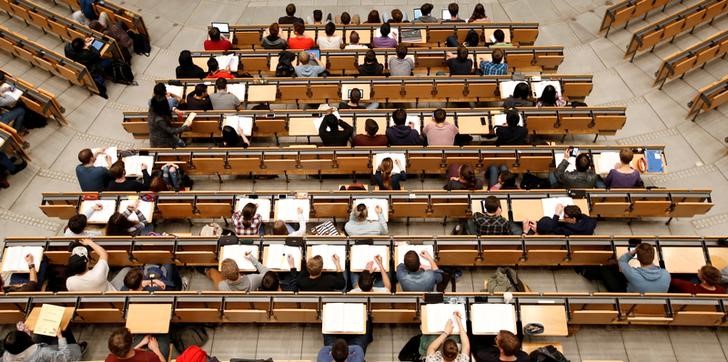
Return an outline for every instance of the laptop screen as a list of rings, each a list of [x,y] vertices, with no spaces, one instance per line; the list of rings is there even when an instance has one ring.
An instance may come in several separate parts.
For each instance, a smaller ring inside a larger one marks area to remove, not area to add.
[[[421,17],[422,15],[421,9],[419,8],[415,8],[413,11],[413,15],[414,15],[413,19],[416,19]]]
[[[442,12],[442,19],[445,20],[449,20],[451,17],[450,13],[448,9],[443,9]]]
[[[320,59],[320,50],[316,49],[310,49],[306,51],[308,53],[313,57]]]
[[[92,45],[96,50],[100,51],[104,45],[104,42],[98,40],[94,40],[92,44]]]
[[[211,26],[216,28],[222,33],[229,33],[229,24],[227,23],[212,22],[211,25]]]

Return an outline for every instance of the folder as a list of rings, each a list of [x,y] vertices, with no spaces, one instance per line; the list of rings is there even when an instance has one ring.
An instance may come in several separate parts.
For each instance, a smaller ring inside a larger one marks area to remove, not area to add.
[[[150,304],[132,303],[128,305],[126,327],[130,330],[132,334],[168,334],[169,328],[172,312],[172,304]]]
[[[66,308],[59,306],[48,304],[43,304],[34,326],[33,332],[34,334],[55,337],[58,331],[61,327],[62,321],[63,321]]]
[[[664,172],[662,155],[661,151],[655,150],[645,150],[645,157],[647,164],[647,172],[654,172],[659,173]]]

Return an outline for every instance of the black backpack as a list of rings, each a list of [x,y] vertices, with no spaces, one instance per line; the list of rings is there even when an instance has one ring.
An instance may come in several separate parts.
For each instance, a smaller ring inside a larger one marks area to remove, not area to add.
[[[151,45],[149,39],[145,36],[131,31],[127,31],[129,37],[133,40],[133,44],[134,52],[141,55],[149,56],[151,52]]]
[[[209,337],[207,331],[204,326],[198,325],[176,325],[170,332],[170,341],[178,352],[178,353],[182,353],[189,347],[193,345],[200,347],[204,345],[208,341]]]
[[[296,56],[293,52],[284,51],[279,54],[279,61],[276,67],[276,71],[275,76],[278,77],[292,77],[295,73],[295,69],[293,65],[293,61]]]
[[[115,83],[130,85],[134,85],[138,84],[134,81],[134,76],[130,65],[124,61],[118,60],[113,60],[112,63],[112,81]]]
[[[552,345],[547,346],[538,348],[530,353],[529,357],[531,362],[570,362],[565,356]]]

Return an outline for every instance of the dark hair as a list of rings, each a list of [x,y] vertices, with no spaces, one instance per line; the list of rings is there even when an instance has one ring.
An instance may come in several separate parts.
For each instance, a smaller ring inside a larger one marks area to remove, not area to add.
[[[485,10],[483,5],[479,2],[474,8],[473,12],[469,20],[470,22],[477,20],[486,18]]]
[[[493,36],[498,44],[504,42],[505,37],[505,33],[500,29],[496,29],[493,34]]]
[[[296,11],[296,7],[295,4],[291,3],[287,5],[285,10],[287,15],[288,16],[292,16],[294,15]]]
[[[321,22],[323,17],[323,14],[321,10],[317,9],[315,10],[313,10],[313,20],[316,22]]]
[[[445,359],[449,360],[453,360],[458,356],[459,350],[457,343],[453,340],[453,339],[449,338],[444,341],[443,346],[442,355]]]
[[[400,126],[405,124],[407,118],[407,114],[405,109],[403,108],[399,108],[393,112],[392,117],[395,124],[395,125]]]
[[[576,218],[578,219],[582,217],[582,213],[580,208],[576,205],[568,205],[564,207],[564,212],[565,216]]]
[[[273,40],[274,39],[278,38],[280,27],[278,23],[274,23],[270,25],[269,30],[269,38]]]
[[[377,60],[376,54],[373,49],[369,49],[366,53],[364,58],[365,64],[374,64],[378,63],[378,58]]]
[[[513,97],[525,100],[527,100],[531,92],[529,84],[525,82],[519,82],[515,87],[513,91]]]
[[[367,218],[368,214],[368,210],[365,204],[361,203],[356,206],[354,214],[356,219],[360,221],[365,221]]]
[[[491,58],[492,58],[492,63],[496,64],[500,64],[502,61],[504,57],[504,52],[502,49],[496,48],[497,49],[493,50]]]
[[[347,12],[346,11],[341,14],[340,19],[342,24],[346,25],[350,24],[351,20],[351,15]]]
[[[397,57],[400,59],[404,59],[406,56],[408,52],[408,50],[407,46],[401,43],[397,45],[396,50]]]
[[[365,129],[366,133],[370,136],[376,136],[377,132],[379,131],[379,127],[378,123],[374,120],[370,118],[365,120]]]
[[[264,275],[261,282],[261,290],[266,291],[277,291],[279,288],[279,279],[277,273],[272,271],[267,271]]]
[[[335,362],[345,362],[349,354],[347,342],[343,339],[339,338],[334,343],[331,348],[331,356]]]
[[[14,355],[18,355],[33,345],[35,345],[30,335],[22,331],[14,330],[7,334],[4,340],[4,349],[8,352]]]
[[[294,33],[296,34],[303,35],[305,31],[305,25],[301,23],[297,22],[296,21],[293,25]]]
[[[704,265],[699,271],[699,273],[702,277],[706,284],[713,286],[717,286],[721,284],[721,280],[722,278],[720,270],[714,266],[710,265]]]
[[[588,154],[584,153],[580,153],[576,158],[575,163],[576,163],[575,167],[577,172],[586,172],[589,168],[591,165],[591,160]]]
[[[149,191],[156,192],[169,191],[170,189],[169,185],[164,181],[163,177],[159,175],[154,175],[151,180],[149,187]]]
[[[460,60],[466,60],[468,55],[468,51],[467,48],[461,45],[459,45],[457,51],[457,58]]]
[[[243,221],[242,223],[244,227],[248,228],[252,226],[252,221],[257,211],[257,205],[252,203],[247,203],[243,208],[241,214]]]
[[[371,10],[368,15],[366,23],[380,23],[382,22],[378,11],[376,10]],[[385,35],[384,35],[382,36],[387,36]]]
[[[124,161],[120,159],[115,162],[110,166],[109,171],[110,176],[114,178],[115,179],[119,178],[124,177],[125,173],[125,165]]]
[[[410,250],[405,254],[403,259],[406,269],[410,272],[417,272],[420,268],[420,259],[418,254],[414,251]]]
[[[109,219],[106,228],[106,236],[130,236],[129,229],[135,225],[134,221],[130,221],[130,220],[122,214],[116,211]]]
[[[330,22],[325,25],[325,32],[327,36],[332,36],[334,33],[336,29],[336,27],[334,23],[332,22]]]
[[[519,125],[520,119],[519,112],[513,109],[510,109],[506,111],[506,122],[509,127],[515,127]]]
[[[543,90],[541,96],[539,100],[543,106],[556,106],[557,97],[557,93],[555,87],[552,85],[547,85]]]
[[[211,28],[208,32],[208,34],[210,38],[210,40],[215,41],[219,41],[221,37],[221,35],[220,30],[216,27],[211,27]]]
[[[501,189],[516,189],[518,188],[516,183],[517,179],[517,175],[513,173],[508,170],[505,170],[500,172],[499,177],[501,180]]]
[[[219,78],[215,81],[215,85],[216,89],[221,90],[226,89],[227,85],[227,80],[224,78]]]
[[[207,63],[208,69],[208,73],[212,73],[219,70],[219,64],[217,60],[213,57],[212,56],[208,59]]]
[[[82,233],[87,225],[87,219],[86,215],[82,214],[78,214],[71,217],[68,222],[68,229],[74,233],[78,234]]]
[[[184,50],[182,51],[181,51],[178,58],[178,62],[180,66],[185,67],[193,67],[194,65],[192,56],[190,51],[188,50]]]
[[[488,196],[484,201],[484,207],[486,212],[489,213],[495,213],[500,207],[500,201],[494,196]]]
[[[459,12],[459,8],[458,4],[453,2],[448,5],[448,10],[452,18],[453,17],[457,17],[457,16]]]
[[[466,189],[471,190],[475,190],[477,187],[477,179],[474,171],[471,165],[465,164],[460,167],[459,172],[459,177],[465,181],[464,185]]]
[[[225,147],[241,147],[244,143],[242,138],[233,127],[227,125],[222,128],[222,140]]]
[[[74,276],[85,272],[88,268],[88,259],[85,257],[77,255],[72,255],[68,261],[66,272],[66,276]]]
[[[88,164],[92,159],[94,155],[92,151],[87,148],[80,151],[79,150],[78,159],[82,164]]]
[[[358,44],[360,40],[360,39],[359,35],[357,31],[351,31],[349,37],[349,43],[352,44]]]
[[[521,348],[521,343],[517,336],[511,332],[506,330],[501,330],[497,337],[497,345],[503,352],[507,356],[514,356]]]
[[[434,7],[431,3],[424,3],[421,7],[420,9],[423,16],[427,16],[430,15]]]
[[[166,97],[166,93],[167,93],[165,84],[163,83],[156,83],[154,87],[153,88],[153,95],[155,96],[162,97]]]
[[[401,23],[403,20],[403,14],[401,10],[399,9],[393,9],[391,12],[391,21],[395,23]]]
[[[352,89],[349,96],[351,102],[354,103],[358,104],[362,97],[361,90],[360,90],[357,88],[353,89]]]
[[[358,281],[358,287],[362,290],[360,291],[368,292],[372,290],[373,289],[373,285],[374,279],[373,274],[369,272],[371,271],[365,270],[360,273]]]
[[[144,278],[144,274],[141,269],[136,268],[132,268],[127,274],[124,278],[123,282],[126,287],[130,290],[137,290],[139,289]]]
[[[466,35],[465,40],[465,44],[467,44],[467,46],[472,47],[478,46],[478,45],[480,41],[480,36],[477,32],[477,31],[471,29]]]
[[[380,32],[382,37],[387,37],[389,34],[391,30],[391,28],[389,24],[387,23],[385,23],[380,26]]]
[[[635,249],[637,258],[641,265],[647,265],[653,263],[655,254],[655,251],[651,244],[645,243],[639,243]]]
[[[443,123],[446,119],[446,113],[444,109],[440,108],[437,108],[433,113],[433,119],[434,117],[436,123]]]
[[[196,85],[193,92],[194,95],[200,97],[206,93],[207,91],[207,87],[205,84],[201,83],[200,83]],[[223,78],[218,78],[221,79]]]
[[[108,340],[108,348],[111,353],[116,356],[123,358],[127,356],[132,349],[132,335],[128,328],[124,327],[116,330],[111,334]]]
[[[71,41],[71,45],[74,51],[79,52],[83,50],[85,46],[85,41],[81,38],[75,38]]]

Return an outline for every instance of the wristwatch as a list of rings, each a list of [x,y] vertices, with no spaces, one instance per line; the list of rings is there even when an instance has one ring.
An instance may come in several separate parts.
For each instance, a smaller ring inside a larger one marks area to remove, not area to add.
[[[35,264],[33,263],[29,264],[28,265],[28,269],[31,270],[35,268]]]

